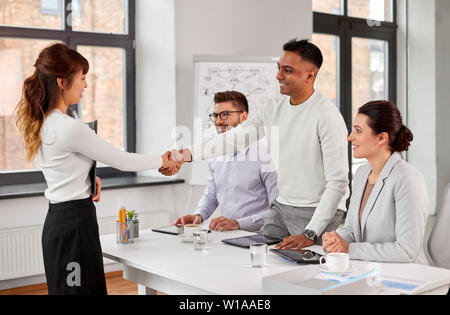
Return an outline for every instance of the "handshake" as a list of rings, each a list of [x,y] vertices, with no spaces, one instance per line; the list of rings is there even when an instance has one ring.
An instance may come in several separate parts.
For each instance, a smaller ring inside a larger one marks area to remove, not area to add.
[[[166,152],[162,157],[163,163],[159,171],[162,174],[166,176],[172,176],[178,173],[182,165],[186,162],[192,162],[192,153],[187,149],[182,150],[174,150]]]

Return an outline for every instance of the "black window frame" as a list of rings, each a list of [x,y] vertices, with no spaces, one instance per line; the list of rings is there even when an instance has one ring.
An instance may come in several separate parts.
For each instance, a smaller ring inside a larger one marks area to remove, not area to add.
[[[338,67],[337,103],[346,123],[349,134],[352,130],[352,42],[352,38],[356,37],[359,38],[383,40],[388,42],[388,100],[396,104],[397,96],[397,31],[398,27],[397,20],[397,0],[392,0],[392,22],[382,21],[375,21],[368,19],[353,17],[348,15],[348,0],[342,0],[342,15],[337,15],[318,12],[313,12],[313,34],[335,35],[339,38]],[[351,182],[353,176],[352,171],[352,150],[350,142],[348,147],[349,167],[349,177]]]
[[[124,120],[125,125],[126,135],[124,146],[127,152],[136,152],[136,94],[135,90],[136,74],[135,31],[135,14],[136,4],[135,0],[128,0],[128,30],[127,34],[100,33],[73,31],[71,25],[68,25],[66,19],[71,13],[71,0],[63,0],[63,21],[64,29],[45,29],[29,27],[24,27],[6,26],[0,25],[0,38],[37,39],[61,41],[65,43],[71,48],[76,49],[78,45],[121,48],[125,50],[126,61],[125,70],[126,70],[125,109],[124,113],[126,116]],[[0,186],[5,185],[16,185],[40,183],[46,182],[41,171],[32,170],[28,171],[13,171],[0,171]],[[103,178],[136,176],[136,172],[122,172],[110,167],[97,168],[97,175]]]

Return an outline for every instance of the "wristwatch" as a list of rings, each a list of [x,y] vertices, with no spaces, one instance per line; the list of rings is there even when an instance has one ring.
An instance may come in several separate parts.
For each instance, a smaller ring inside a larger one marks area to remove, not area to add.
[[[315,241],[317,239],[317,235],[314,231],[310,230],[305,230],[304,235],[310,240]]]

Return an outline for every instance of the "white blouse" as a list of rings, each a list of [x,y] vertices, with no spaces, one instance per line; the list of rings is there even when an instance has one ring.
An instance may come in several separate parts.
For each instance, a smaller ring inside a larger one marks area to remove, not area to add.
[[[133,171],[157,169],[162,166],[162,156],[153,156],[123,152],[100,138],[95,133],[89,126],[81,121],[64,114],[58,110],[54,110],[45,120],[41,132],[41,145],[37,156],[38,162],[41,168],[48,186],[44,196],[52,203],[59,203],[68,201],[88,198],[91,194],[91,185],[89,174],[94,160],[122,171]]]

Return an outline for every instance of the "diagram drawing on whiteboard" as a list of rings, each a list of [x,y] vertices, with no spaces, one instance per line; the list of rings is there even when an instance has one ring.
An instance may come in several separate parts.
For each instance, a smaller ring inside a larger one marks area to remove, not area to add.
[[[214,124],[208,119],[208,115],[212,113],[214,109],[214,95],[219,92],[230,91],[237,91],[243,93],[247,98],[249,102],[249,116],[259,106],[263,106],[268,102],[269,98],[279,95],[279,87],[276,79],[277,67],[276,61],[272,58],[266,58],[266,61],[252,61],[249,57],[247,62],[213,61],[200,62],[201,57],[197,57],[196,70],[196,90],[196,117],[202,119],[204,132]]]
[[[195,139],[198,139],[199,132],[203,133],[200,138],[207,138],[217,134],[217,132],[213,122],[209,119],[209,115],[214,112],[214,95],[219,92],[230,91],[237,91],[242,93],[246,96],[249,103],[249,119],[259,107],[267,104],[270,98],[279,96],[279,85],[276,79],[278,57],[271,57],[227,56],[196,55],[193,59],[194,63],[195,85],[195,92],[194,129]],[[208,166],[206,161],[195,161],[192,166],[192,173],[189,182],[192,185],[206,185],[208,176]]]

